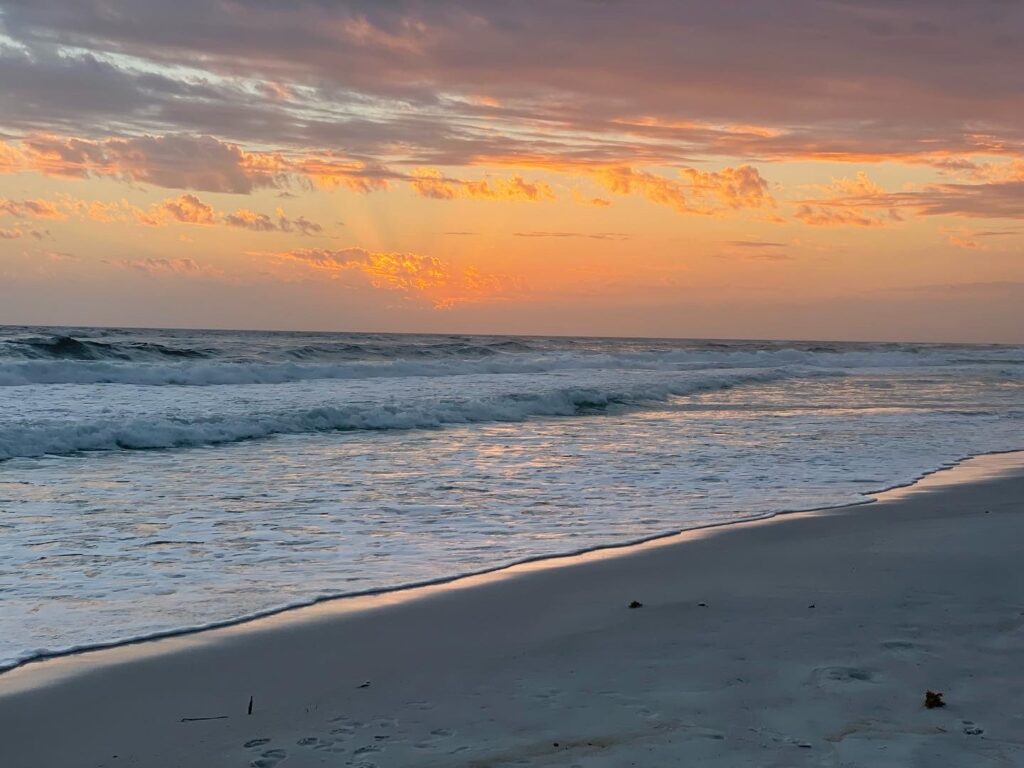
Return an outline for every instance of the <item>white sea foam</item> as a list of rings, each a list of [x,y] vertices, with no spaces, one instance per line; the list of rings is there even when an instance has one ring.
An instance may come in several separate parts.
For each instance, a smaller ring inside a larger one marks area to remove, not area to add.
[[[476,397],[455,396],[425,400],[409,390],[403,400],[323,406],[302,409],[280,408],[269,413],[176,415],[126,419],[101,416],[89,421],[66,419],[55,421],[45,419],[29,425],[10,424],[0,431],[0,460],[87,451],[181,448],[228,443],[283,434],[297,434],[333,431],[400,430],[486,422],[516,422],[539,416],[573,416],[597,412],[612,406],[635,407],[664,403],[668,398],[748,384],[774,381],[801,374],[797,371],[775,369],[762,371],[712,372],[687,375],[678,381],[628,386],[559,388]]]

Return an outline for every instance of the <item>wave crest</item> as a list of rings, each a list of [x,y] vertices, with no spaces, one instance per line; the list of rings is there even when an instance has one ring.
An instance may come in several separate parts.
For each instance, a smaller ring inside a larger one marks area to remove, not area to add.
[[[280,435],[338,431],[416,429],[485,422],[520,422],[534,417],[579,416],[601,413],[614,406],[637,407],[663,404],[670,398],[747,384],[768,382],[794,376],[792,371],[761,371],[757,372],[703,374],[675,383],[599,388],[573,387],[530,393],[514,393],[478,398],[457,398],[328,406],[263,414],[200,416],[189,418],[165,416],[128,420],[97,420],[89,422],[51,422],[11,426],[0,432],[0,460],[93,451],[171,449],[223,444]]]
[[[186,347],[172,347],[153,342],[137,341],[112,343],[79,338],[69,335],[58,334],[49,336],[5,340],[6,353],[32,360],[96,361],[113,360],[125,362],[166,359],[199,359],[209,356],[209,351]]]

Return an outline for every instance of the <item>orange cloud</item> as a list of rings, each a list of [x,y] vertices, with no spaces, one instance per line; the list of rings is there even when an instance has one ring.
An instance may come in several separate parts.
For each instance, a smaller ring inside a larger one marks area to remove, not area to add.
[[[25,160],[19,149],[4,141],[0,140],[0,173],[6,174],[18,172],[24,168]]]
[[[965,163],[968,178],[978,182],[991,183],[999,183],[1024,181],[1024,159],[1012,159],[1002,163],[984,163],[978,164],[967,161]]]
[[[482,199],[516,201],[554,200],[555,196],[549,185],[544,182],[528,182],[518,175],[513,175],[506,179],[498,178],[488,178],[483,180],[471,181],[447,178],[438,169],[418,168],[412,172],[409,182],[415,191],[422,196],[437,199]]]
[[[281,208],[277,208],[276,211],[278,229],[283,232],[288,232],[297,231],[304,235],[311,236],[323,233],[323,226],[318,223],[309,220],[301,215],[296,218],[289,219]]]
[[[39,199],[18,201],[0,197],[0,214],[5,214],[20,218],[35,218],[62,219],[67,218],[54,203]]]
[[[368,276],[375,287],[401,291],[423,291],[444,286],[448,281],[448,276],[439,259],[407,253],[370,252],[360,248],[351,248],[336,250],[314,248],[292,250],[277,255],[283,258],[295,260],[322,271],[336,273],[358,271]]]
[[[409,298],[422,298],[438,309],[449,308],[458,304],[498,299],[518,283],[502,276],[482,273],[472,266],[460,271],[438,258],[410,253],[386,252],[371,252],[361,248],[348,248],[336,250],[315,248],[302,248],[268,255],[275,259],[292,262],[339,279],[350,274],[361,274],[374,288],[400,293]]]
[[[102,223],[110,223],[122,219],[122,206],[127,205],[126,201],[119,205],[118,203],[110,204],[100,201],[92,201],[87,203],[83,201],[68,201],[69,206],[77,209],[81,216],[90,220]]]
[[[389,181],[406,177],[380,165],[348,159],[331,152],[318,156],[289,157],[278,151],[253,152],[209,136],[142,136],[99,140],[49,135],[33,135],[21,139],[19,146],[0,142],[0,173],[35,171],[45,175],[71,178],[108,177],[130,182],[147,183],[162,187],[225,193],[247,194],[258,188],[286,186],[293,179],[303,179],[327,190],[341,186],[362,193],[386,189]]]
[[[247,209],[240,209],[223,217],[223,221],[226,225],[262,232],[290,232],[297,231],[302,234],[310,236],[320,234],[324,228],[319,224],[310,221],[303,216],[293,219],[286,217],[282,208],[276,208],[276,220],[266,214],[254,212]]]
[[[854,179],[839,179],[821,190],[836,196],[798,201],[797,218],[811,224],[879,226],[891,221],[902,221],[905,210],[919,216],[949,216],[969,218],[1024,219],[1024,178],[1017,179],[1016,175],[1024,166],[1018,167],[1013,163],[999,165],[999,172],[983,171],[984,176],[1000,180],[974,184],[956,183],[930,184],[897,192],[888,192],[873,183],[862,173]]]
[[[949,244],[955,247],[970,250],[990,250],[991,247],[987,240],[1024,235],[1024,230],[1009,229],[1005,230],[985,230],[979,231],[964,227],[954,228],[946,228],[942,227],[939,231],[946,239]]]
[[[148,212],[131,204],[126,200],[112,202],[79,200],[68,196],[63,196],[61,203],[64,209],[81,219],[104,224],[119,222],[129,222],[152,226],[162,226],[165,222],[164,213],[159,206],[153,206]]]
[[[552,231],[534,230],[532,231],[514,232],[512,236],[526,238],[582,238],[611,241],[623,241],[631,239],[632,235],[620,232],[586,232],[564,231]]]
[[[0,155],[0,172],[35,171],[46,175],[79,178],[91,176],[112,177],[131,182],[148,183],[164,187],[203,190],[217,192],[249,193],[255,188],[278,186],[289,167],[278,153],[248,153],[236,145],[207,136],[143,136],[98,140],[47,135],[32,135],[22,139],[18,148],[6,143]]]
[[[373,285],[403,291],[427,291],[436,287],[443,287],[450,281],[441,261],[434,257],[403,253],[369,253],[359,268],[370,277]]]
[[[582,205],[604,208],[612,205],[611,201],[605,198],[599,197],[590,197],[583,194],[578,190],[574,189],[572,192],[572,196],[575,202]]]
[[[388,189],[390,179],[400,178],[400,174],[396,174],[379,165],[374,166],[364,162],[351,160],[328,154],[327,156],[302,158],[287,166],[287,170],[311,181],[319,187],[329,189],[344,187],[355,192],[366,193]]]
[[[681,213],[691,212],[686,199],[685,189],[682,184],[655,174],[626,167],[601,169],[595,173],[596,180],[613,193],[622,195],[641,194],[653,202],[671,207]]]
[[[273,231],[277,228],[273,220],[266,214],[256,213],[247,209],[239,209],[235,213],[229,214],[225,217],[225,222],[231,226],[248,229],[255,231]]]
[[[160,204],[159,209],[178,222],[201,225],[213,224],[217,218],[213,207],[200,200],[197,196],[190,194],[184,194],[175,199],[169,199]]]
[[[125,260],[120,262],[122,266],[140,271],[150,275],[173,275],[195,277],[210,277],[219,276],[223,273],[216,268],[206,265],[202,265],[190,258],[145,258],[147,259]]]
[[[902,221],[902,217],[889,193],[873,181],[863,172],[859,172],[853,179],[845,177],[832,180],[830,184],[817,187],[825,196],[821,198],[799,201],[794,217],[811,226],[836,227],[852,226],[865,227],[881,227],[893,222]]]
[[[308,236],[319,235],[323,230],[322,226],[301,216],[294,218],[287,217],[283,209],[277,207],[275,217],[245,209],[240,209],[230,214],[221,213],[195,195],[188,192],[175,198],[168,198],[145,209],[136,206],[125,200],[115,203],[108,203],[100,201],[86,201],[66,198],[61,202],[65,208],[81,218],[101,223],[132,222],[145,226],[158,227],[174,224],[183,224],[203,226],[223,225],[263,232],[297,233]],[[4,208],[0,200],[0,212]]]
[[[847,207],[837,201],[830,201],[826,204],[817,206],[803,204],[799,205],[794,215],[799,220],[806,224],[813,226],[834,227],[850,226],[869,227],[884,226],[886,221],[873,213],[867,215],[859,207],[851,206]]]
[[[859,171],[853,179],[846,177],[835,179],[828,185],[822,188],[826,192],[836,196],[857,197],[879,197],[887,194],[886,190],[870,179],[864,171]]]
[[[733,168],[727,167],[720,171],[708,172],[692,168],[684,168],[679,171],[688,182],[691,194],[701,198],[716,200],[722,205],[731,209],[774,207],[775,203],[768,190],[768,184],[755,167],[743,165]]]
[[[948,243],[954,247],[969,250],[987,250],[987,246],[983,245],[974,237],[974,233],[970,230],[965,228],[955,229],[950,229],[940,228],[940,232],[946,239]]]
[[[718,214],[725,210],[770,208],[775,206],[775,201],[768,191],[768,183],[753,166],[744,165],[710,172],[687,167],[680,169],[681,181],[625,166],[602,168],[591,173],[595,180],[611,192],[620,195],[639,194],[658,204],[665,205],[681,213],[692,214]]]

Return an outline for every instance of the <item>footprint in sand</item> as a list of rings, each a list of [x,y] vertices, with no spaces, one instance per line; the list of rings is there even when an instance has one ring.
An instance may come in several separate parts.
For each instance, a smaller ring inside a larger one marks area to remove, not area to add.
[[[251,768],[272,768],[287,757],[286,751],[279,749],[272,749],[262,753],[260,758],[250,763]]]
[[[974,736],[983,734],[984,730],[981,728],[976,726],[973,721],[963,720],[962,722],[964,734]]]
[[[312,749],[319,751],[325,751],[333,753],[344,753],[348,751],[347,747],[343,746],[341,742],[329,740],[319,740],[317,744],[312,745]]]
[[[361,727],[364,725],[361,721],[352,719],[344,715],[339,715],[329,720],[329,722],[336,723],[343,723],[351,726],[355,728]]]
[[[894,639],[881,642],[881,647],[887,650],[904,651],[917,650],[918,646],[915,642],[908,640]]]
[[[340,741],[355,734],[358,729],[364,725],[359,721],[350,719],[344,716],[339,716],[331,719],[329,722],[338,724],[330,730],[330,735],[337,737],[335,740]]]
[[[836,685],[864,683],[872,683],[876,676],[870,671],[859,667],[841,666],[818,667],[813,671],[812,675],[817,685],[830,687]]]
[[[912,640],[899,638],[882,641],[879,645],[883,650],[907,659],[913,659],[932,654],[928,647]]]
[[[418,749],[430,749],[436,747],[438,742],[452,737],[455,733],[453,730],[445,728],[438,728],[431,731],[427,737],[414,743],[414,747]]]
[[[378,752],[380,752],[382,748],[376,745],[365,745],[354,750],[352,754],[356,756]]]

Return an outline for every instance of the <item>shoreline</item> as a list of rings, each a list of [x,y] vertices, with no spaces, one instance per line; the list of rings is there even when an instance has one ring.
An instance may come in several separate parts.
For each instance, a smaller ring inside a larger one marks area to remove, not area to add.
[[[697,532],[775,519],[780,517],[851,508],[877,503],[878,499],[899,490],[913,488],[935,475],[960,467],[968,462],[991,457],[1019,455],[1024,467],[1024,448],[1013,450],[989,451],[965,456],[924,471],[909,481],[865,492],[863,501],[766,513],[655,533],[644,537],[552,554],[538,555],[477,570],[426,580],[358,591],[323,595],[308,600],[201,625],[177,628],[129,638],[42,652],[10,663],[0,663],[0,684],[6,675],[26,667],[67,658],[187,637],[239,627],[336,602],[414,592],[428,588],[450,585],[459,581],[500,574],[524,566],[548,563],[560,567],[569,567],[574,559],[603,553],[613,557],[637,548]]]
[[[1024,453],[974,458],[870,503],[765,518],[665,537],[638,546],[532,563],[416,590],[331,601],[242,625],[32,663],[0,675],[0,764],[14,768],[213,765],[295,768],[319,765],[386,766],[626,765],[799,766],[993,766],[1022,764],[1024,716],[1014,706],[1024,693],[1024,678],[1006,671],[1024,668],[1024,604],[1019,593],[1024,567],[1017,553],[1023,530]],[[921,706],[925,689],[945,692],[947,707],[931,711]]]

